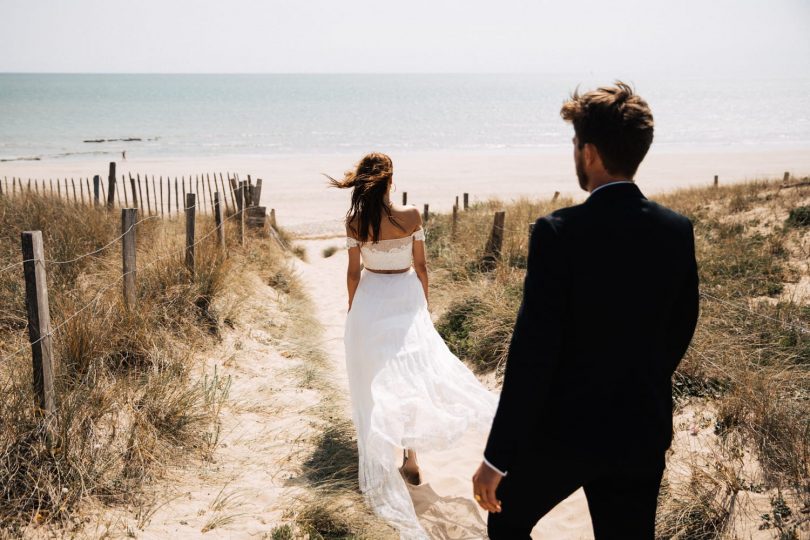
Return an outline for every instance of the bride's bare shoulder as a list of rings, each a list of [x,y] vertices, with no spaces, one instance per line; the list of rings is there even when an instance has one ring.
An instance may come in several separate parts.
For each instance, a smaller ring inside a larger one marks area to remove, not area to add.
[[[396,205],[393,209],[396,216],[404,227],[410,231],[414,231],[420,227],[422,222],[421,218],[421,214],[417,208],[413,206],[404,206]]]
[[[348,237],[357,238],[358,234],[358,229],[357,225],[358,219],[356,216],[350,220],[349,219],[345,220],[346,233]]]

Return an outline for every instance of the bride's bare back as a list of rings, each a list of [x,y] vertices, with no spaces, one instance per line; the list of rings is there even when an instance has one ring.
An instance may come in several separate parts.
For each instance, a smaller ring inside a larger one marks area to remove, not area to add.
[[[389,207],[391,212],[390,216],[383,215],[380,224],[379,240],[385,240],[401,238],[409,236],[421,227],[422,223],[420,211],[415,207],[396,205],[393,204]],[[356,239],[358,235],[357,230],[359,220],[356,216],[351,222],[347,223],[347,235]]]

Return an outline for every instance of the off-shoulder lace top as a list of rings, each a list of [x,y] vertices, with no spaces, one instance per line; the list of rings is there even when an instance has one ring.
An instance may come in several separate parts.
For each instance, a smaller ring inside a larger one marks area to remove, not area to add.
[[[390,239],[373,242],[362,242],[347,236],[346,244],[348,248],[360,247],[363,263],[365,267],[371,270],[399,270],[409,268],[412,263],[412,257],[413,241],[425,241],[424,229],[420,228],[411,235],[403,238]]]

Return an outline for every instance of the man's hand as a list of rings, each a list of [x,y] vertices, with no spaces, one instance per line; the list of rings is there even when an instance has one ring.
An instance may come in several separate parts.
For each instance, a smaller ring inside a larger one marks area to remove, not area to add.
[[[483,509],[492,513],[497,513],[501,511],[501,503],[496,497],[496,490],[501,481],[502,476],[482,462],[472,479],[473,483],[473,490],[474,498]]]

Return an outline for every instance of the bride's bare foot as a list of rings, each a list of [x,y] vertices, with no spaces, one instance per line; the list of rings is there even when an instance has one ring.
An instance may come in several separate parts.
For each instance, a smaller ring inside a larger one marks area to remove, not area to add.
[[[415,452],[411,450],[403,450],[403,464],[399,470],[406,482],[412,485],[417,486],[421,484],[421,479],[420,470],[416,458]]]

